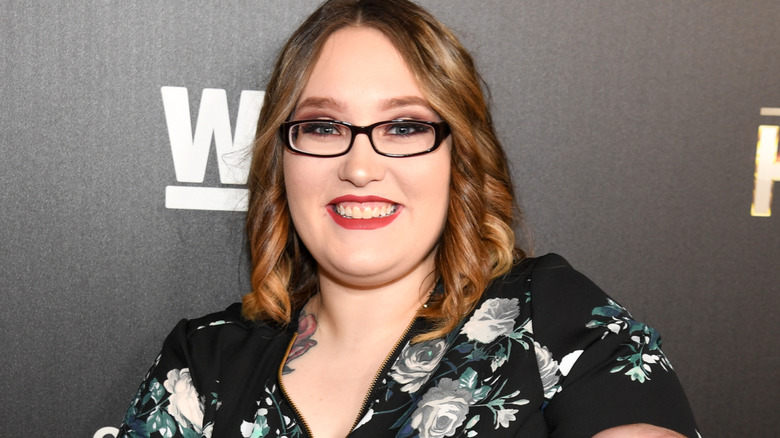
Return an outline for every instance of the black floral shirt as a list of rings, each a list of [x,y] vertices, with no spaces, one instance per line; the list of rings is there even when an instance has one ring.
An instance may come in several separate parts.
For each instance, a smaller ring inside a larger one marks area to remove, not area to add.
[[[378,375],[349,437],[589,437],[602,430],[623,424],[649,423],[672,429],[690,437],[699,437],[691,410],[655,330],[633,319],[630,314],[559,256],[550,255],[521,262],[510,273],[492,283],[472,313],[446,337],[415,344],[408,341],[426,328],[425,320],[416,320]],[[294,325],[284,328],[244,321],[238,304],[200,319],[180,322],[166,340],[163,349],[136,394],[120,428],[119,437],[196,437],[212,438],[310,437],[305,423],[281,391],[279,379],[283,359],[295,333]]]

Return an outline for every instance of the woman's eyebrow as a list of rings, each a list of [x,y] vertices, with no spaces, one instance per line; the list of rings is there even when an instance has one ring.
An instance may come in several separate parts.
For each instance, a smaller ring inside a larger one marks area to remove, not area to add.
[[[343,105],[335,100],[331,98],[327,97],[309,97],[299,102],[294,111],[299,111],[303,109],[333,109],[343,111]]]
[[[345,104],[330,97],[319,97],[313,96],[306,98],[299,102],[295,109],[296,112],[309,109],[331,109],[339,111],[345,111]],[[388,110],[396,108],[414,106],[420,106],[430,110],[430,106],[427,100],[418,96],[402,96],[383,100],[379,102],[379,110]]]
[[[385,100],[381,103],[380,108],[383,110],[391,109],[399,107],[412,106],[422,106],[426,108],[430,108],[428,101],[421,97],[417,96],[404,96],[402,97],[398,97]]]

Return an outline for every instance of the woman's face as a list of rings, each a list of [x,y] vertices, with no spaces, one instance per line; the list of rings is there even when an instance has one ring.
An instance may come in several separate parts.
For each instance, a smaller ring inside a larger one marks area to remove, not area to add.
[[[284,151],[284,172],[287,197],[294,225],[302,240],[319,265],[320,274],[345,285],[364,287],[388,284],[411,275],[425,276],[434,270],[434,249],[445,224],[449,196],[451,139],[447,138],[438,149],[425,155],[397,158],[381,156],[373,150],[367,136],[360,134],[355,137],[353,147],[346,155],[329,158],[311,157]],[[428,105],[413,76],[395,47],[380,31],[358,27],[341,29],[327,40],[298,102],[292,120],[329,119],[364,126],[378,122],[405,118],[437,122],[441,119]]]

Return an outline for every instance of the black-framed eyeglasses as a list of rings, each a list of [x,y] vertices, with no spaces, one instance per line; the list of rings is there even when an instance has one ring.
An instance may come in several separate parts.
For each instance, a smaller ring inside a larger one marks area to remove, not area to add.
[[[345,122],[319,119],[284,122],[280,129],[280,134],[287,148],[292,151],[300,154],[318,157],[337,157],[348,153],[353,145],[356,136],[362,133],[367,135],[374,151],[381,155],[389,157],[409,157],[429,153],[437,149],[452,131],[446,122],[435,122],[401,119],[377,122],[368,126],[355,126]]]

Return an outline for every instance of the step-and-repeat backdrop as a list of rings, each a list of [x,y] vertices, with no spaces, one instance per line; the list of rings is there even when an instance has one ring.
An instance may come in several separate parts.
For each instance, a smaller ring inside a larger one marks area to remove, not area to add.
[[[226,307],[248,291],[248,263],[243,232],[246,164],[243,148],[252,135],[273,58],[290,32],[317,5],[311,1],[136,2],[70,0],[55,2],[3,2],[0,12],[0,391],[2,437],[112,437],[136,388],[169,330],[182,317],[195,317]],[[472,52],[490,88],[495,123],[508,152],[537,253],[559,252],[642,319],[660,330],[706,437],[773,436],[780,428],[779,403],[780,201],[771,197],[780,190],[778,127],[780,123],[780,3],[773,0],[685,2],[671,1],[468,1],[426,0],[420,2],[453,28]]]

